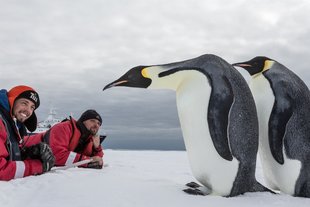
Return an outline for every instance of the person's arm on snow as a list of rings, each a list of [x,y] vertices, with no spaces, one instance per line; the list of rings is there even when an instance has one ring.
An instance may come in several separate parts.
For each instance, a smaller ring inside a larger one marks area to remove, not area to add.
[[[5,129],[5,127],[2,121],[0,121],[0,180],[4,180],[7,181],[13,179],[20,178],[32,175],[36,175],[44,173],[42,163],[39,159],[29,159],[21,161],[11,161],[8,159],[10,155],[8,151],[7,150],[6,141],[7,143],[7,133]]]
[[[91,137],[90,140],[85,147],[82,153],[84,155],[88,155],[91,157],[92,161],[91,163],[83,165],[80,167],[84,167],[100,169],[102,168],[104,163],[102,158],[104,154],[103,151],[100,141],[100,137],[99,135],[95,135]]]
[[[86,160],[91,158],[91,156],[87,156],[70,150],[69,147],[70,143],[70,139],[73,133],[73,128],[69,125],[56,125],[51,129],[50,133],[49,138],[50,145],[54,154],[56,159],[55,161],[55,165],[58,166],[64,166],[72,164],[79,161]]]
[[[104,153],[100,142],[100,136],[98,135],[94,135],[96,136],[93,136],[91,141],[92,145],[92,162],[87,165],[87,167],[92,168],[101,169],[103,166],[103,160],[102,158]]]
[[[22,152],[26,158],[27,159],[39,159],[42,163],[43,172],[46,172],[51,170],[55,163],[55,158],[53,154],[51,149],[48,144],[41,142],[40,143],[26,147],[23,148]]]

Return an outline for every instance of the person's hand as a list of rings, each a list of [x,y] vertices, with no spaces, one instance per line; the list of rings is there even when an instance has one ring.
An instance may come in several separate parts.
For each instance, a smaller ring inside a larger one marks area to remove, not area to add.
[[[33,145],[29,147],[25,148],[24,153],[26,156],[32,159],[40,159],[42,163],[43,173],[49,171],[53,167],[55,162],[55,158],[50,147],[45,143],[41,142],[41,143]]]
[[[33,145],[28,147],[23,148],[23,150],[21,151],[23,159],[29,159],[27,158],[34,159],[40,159],[40,146],[39,144],[35,144],[37,145]]]
[[[89,163],[88,163],[87,167],[90,168],[98,169],[102,169],[103,165],[103,159],[101,157],[97,156],[95,156],[91,157],[92,161]]]
[[[45,143],[40,143],[40,150],[41,158],[43,169],[43,173],[51,170],[55,163],[55,158],[50,147]]]
[[[100,146],[100,136],[98,135],[94,135],[92,139],[93,139],[93,148],[96,149]]]

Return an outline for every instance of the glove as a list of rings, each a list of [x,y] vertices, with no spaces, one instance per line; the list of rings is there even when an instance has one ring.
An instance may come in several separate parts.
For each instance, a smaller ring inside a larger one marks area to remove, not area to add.
[[[88,163],[87,168],[100,169],[102,169],[103,165],[100,165],[100,163],[96,161],[94,162],[92,162]]]
[[[40,151],[42,164],[43,168],[43,172],[45,172],[50,171],[53,166],[54,166],[55,162],[55,158],[50,147],[45,143],[40,143]]]
[[[92,161],[93,162],[88,163],[87,168],[100,169],[102,169],[103,165],[103,161],[101,157],[97,156],[93,156],[95,157],[91,157]]]
[[[23,148],[23,150],[21,152],[22,156],[22,160],[29,159],[27,158],[34,159],[40,159],[40,149],[38,143],[37,145],[33,145],[29,147]]]
[[[34,145],[33,145],[29,147],[24,150],[24,154],[28,157],[32,159],[40,159],[42,163],[43,173],[49,171],[53,167],[55,162],[55,158],[50,147],[45,143],[41,142],[41,143]]]

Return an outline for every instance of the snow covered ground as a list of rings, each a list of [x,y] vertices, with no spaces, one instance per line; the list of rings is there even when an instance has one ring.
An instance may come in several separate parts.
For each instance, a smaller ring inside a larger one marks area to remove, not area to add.
[[[267,193],[248,193],[244,195],[232,198],[225,198],[217,196],[198,196],[188,195],[183,192],[186,183],[194,180],[191,173],[185,151],[128,151],[106,150],[104,159],[108,166],[101,170],[77,168],[52,172],[39,176],[33,176],[21,179],[18,179],[7,182],[0,181],[0,207],[18,207],[22,206],[33,207],[54,207],[58,206],[67,207],[105,206],[106,207],[153,207],[186,207],[213,206],[228,207],[257,206],[261,207],[266,206],[270,206],[275,207],[310,206],[310,199],[304,198],[297,198],[286,195],[274,195]],[[258,165],[257,172],[257,178],[262,182],[262,174],[260,165]]]

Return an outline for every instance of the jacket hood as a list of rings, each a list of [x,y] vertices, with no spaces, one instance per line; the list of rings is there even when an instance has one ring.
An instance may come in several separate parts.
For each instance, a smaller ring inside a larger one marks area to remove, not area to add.
[[[4,89],[0,90],[0,104],[11,116],[12,118],[12,112],[15,100],[19,98],[25,98],[29,99],[35,103],[36,108],[40,105],[39,99],[37,93],[31,88],[27,86],[17,86],[8,91]],[[30,132],[32,132],[36,130],[37,126],[37,118],[35,112],[33,112],[31,116],[23,123]],[[29,95],[29,97],[26,96],[30,93],[28,92],[34,93]],[[34,101],[33,96],[35,99]]]
[[[10,112],[10,107],[7,94],[7,90],[5,89],[1,89],[0,92],[0,106],[6,110],[6,111]]]

